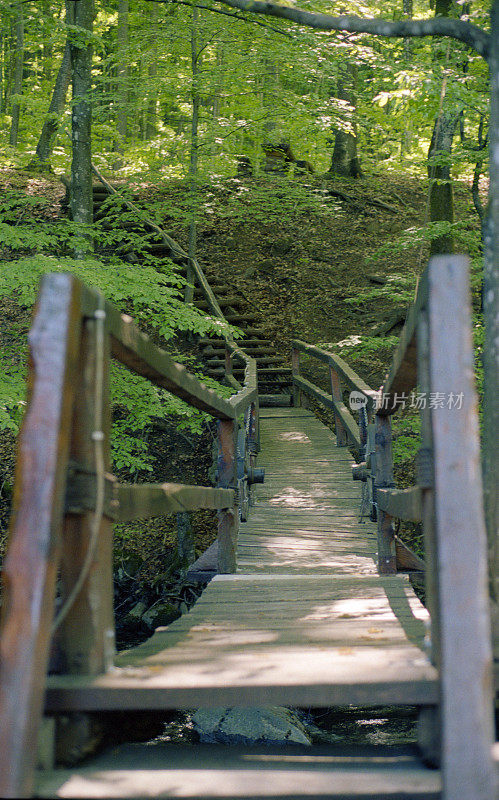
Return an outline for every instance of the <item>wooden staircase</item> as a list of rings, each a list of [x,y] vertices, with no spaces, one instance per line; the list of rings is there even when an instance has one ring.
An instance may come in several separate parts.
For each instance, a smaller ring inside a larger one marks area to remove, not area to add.
[[[210,287],[217,299],[220,308],[226,321],[240,328],[244,333],[243,337],[237,340],[246,353],[255,359],[257,364],[260,405],[291,406],[291,394],[292,374],[291,369],[269,339],[265,338],[265,330],[262,326],[262,317],[237,290],[219,282],[214,276],[210,281]],[[225,338],[215,337],[201,337],[198,341],[208,377],[223,381],[225,374]],[[157,231],[151,231],[147,223],[138,218],[136,223],[127,223],[127,229],[143,235],[147,244],[146,251],[156,258],[172,258],[175,262],[185,266],[187,261],[185,256],[180,257],[171,244],[161,241]],[[103,205],[112,195],[111,191],[100,183],[93,185],[94,209],[94,220],[105,221],[107,214],[106,209]],[[211,312],[210,305],[205,295],[203,288],[195,284],[193,302],[194,306],[202,311]],[[233,370],[234,378],[241,383],[244,375],[244,366],[235,364]],[[131,262],[140,258],[132,251],[127,251],[126,256]]]

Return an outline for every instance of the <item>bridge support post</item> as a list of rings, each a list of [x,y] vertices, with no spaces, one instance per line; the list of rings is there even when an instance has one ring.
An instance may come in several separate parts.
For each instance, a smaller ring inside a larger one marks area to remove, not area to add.
[[[338,374],[334,368],[330,365],[329,369],[332,398],[334,402],[341,403],[342,401],[342,390],[340,378]],[[337,444],[337,446],[346,446],[348,441],[347,432],[340,416],[335,409],[334,411]]]
[[[391,488],[395,486],[393,478],[393,466],[391,421],[389,417],[383,417],[378,414],[376,417],[375,450],[376,488]],[[378,534],[378,569],[380,574],[395,574],[397,570],[393,522],[392,516],[378,508],[377,514]]]
[[[494,739],[493,708],[492,657],[487,564],[487,544],[483,509],[477,400],[473,377],[472,323],[467,258],[447,254],[430,260],[428,300],[430,396],[438,399],[430,407],[434,457],[435,530],[440,618],[440,648],[443,797],[447,800],[490,800],[497,797],[497,784],[492,752]]]
[[[67,513],[64,522],[61,562],[62,611],[64,615],[55,633],[57,653],[60,669],[65,674],[97,675],[108,671],[113,665],[115,649],[112,558],[113,522],[97,507],[83,513]],[[86,319],[83,323],[78,381],[76,387],[70,450],[70,458],[77,469],[95,476],[97,487],[110,467],[110,450],[109,441],[111,418],[109,395],[110,340],[105,330],[104,311],[96,310],[96,319]],[[56,758],[63,762],[72,763],[90,752],[101,738],[101,726],[95,716],[77,713],[58,720],[56,730]]]
[[[231,420],[219,420],[218,425],[218,453],[217,486],[221,488],[237,488],[236,460],[237,446],[237,436],[238,426],[237,419]],[[237,566],[237,541],[239,525],[239,512],[237,505],[232,508],[223,509],[218,512],[218,572],[222,574],[235,573]]]
[[[300,373],[300,354],[298,350],[293,347],[292,354],[292,377],[299,377]],[[293,383],[292,391],[293,395],[293,407],[300,407],[302,404],[302,393],[298,387]]]

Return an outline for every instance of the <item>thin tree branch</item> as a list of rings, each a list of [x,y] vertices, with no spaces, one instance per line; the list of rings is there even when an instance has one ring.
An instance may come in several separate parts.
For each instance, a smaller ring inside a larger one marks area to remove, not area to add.
[[[224,4],[242,11],[268,15],[320,30],[336,30],[349,32],[366,33],[378,36],[394,38],[437,36],[447,36],[464,42],[487,60],[490,46],[490,35],[482,29],[461,20],[442,17],[420,20],[402,20],[393,22],[381,19],[363,18],[348,15],[335,17],[326,14],[309,12],[298,8],[275,4],[261,0],[219,0]]]
[[[269,29],[290,39],[296,38],[291,34],[268,23],[263,22],[259,20],[248,18],[244,16],[226,11],[207,5],[200,3],[189,2],[189,0],[143,0],[146,2],[165,3],[172,2],[176,5],[182,5],[190,7],[196,5],[196,7],[231,18],[240,20],[248,24],[252,24]]]

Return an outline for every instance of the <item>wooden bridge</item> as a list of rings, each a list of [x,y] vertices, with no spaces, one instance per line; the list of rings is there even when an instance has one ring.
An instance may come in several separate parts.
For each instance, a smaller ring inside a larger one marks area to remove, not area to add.
[[[237,391],[228,401],[207,388],[142,334],[103,297],[66,273],[45,276],[30,335],[30,400],[20,438],[10,549],[5,563],[0,675],[0,796],[244,798],[441,798],[448,800],[496,800],[493,719],[492,654],[487,586],[487,558],[481,494],[476,396],[473,385],[468,277],[465,259],[451,256],[433,259],[423,277],[381,394],[373,391],[339,357],[296,340],[292,357],[294,406],[259,409],[256,362],[231,340],[224,343],[227,380]],[[73,750],[90,750],[100,716],[126,710],[156,713],[164,709],[266,705],[325,706],[417,705],[421,708],[420,745],[425,758],[439,762],[439,769],[428,769],[411,748],[291,747],[281,749],[123,745],[71,769],[52,768],[50,752],[70,758]],[[112,602],[112,522],[199,508],[218,508],[217,573],[192,610],[142,645],[115,656]],[[109,356],[219,419],[218,488],[165,485],[119,485],[109,472]],[[390,418],[415,386],[435,400],[422,406],[422,440],[415,488],[397,491],[393,482]],[[427,611],[414,594],[409,578],[424,566],[393,532],[395,519],[422,520],[425,529]],[[299,353],[319,359],[329,367],[331,393],[314,386],[300,374]],[[336,436],[302,405],[308,395],[334,412]],[[363,399],[358,423],[344,404],[344,389],[354,389]],[[192,266],[211,310],[216,301],[196,261]],[[361,483],[368,502],[367,514],[378,521],[359,520]],[[233,362],[243,364],[244,386],[234,378]],[[264,486],[251,486],[262,478],[255,465],[256,454],[266,473]],[[46,769],[36,769],[40,741]],[[347,443],[360,457],[353,469]],[[59,668],[46,677],[54,660]]]

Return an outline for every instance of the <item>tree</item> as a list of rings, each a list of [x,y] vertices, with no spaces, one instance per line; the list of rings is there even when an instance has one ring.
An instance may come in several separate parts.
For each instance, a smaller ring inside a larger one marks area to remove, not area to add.
[[[94,11],[93,0],[79,0],[75,3],[74,22],[78,30],[71,39],[71,56],[73,80],[72,143],[71,188],[71,210],[74,221],[86,225],[91,225],[93,220],[92,172],[91,157],[91,88],[92,36]],[[77,255],[84,255],[84,248],[78,251]]]
[[[357,127],[355,118],[357,73],[357,67],[355,63],[347,61],[337,82],[336,94],[339,99],[348,105],[351,110],[350,130],[337,129],[334,136],[334,147],[330,166],[327,174],[357,178],[362,176],[360,161],[357,150]]]
[[[20,98],[22,93],[23,85],[24,45],[24,20],[23,15],[22,0],[17,0],[14,26],[15,44],[14,74],[13,79],[13,88],[12,115],[9,142],[11,146],[16,147],[18,143],[18,138],[20,114],[21,105]]]
[[[68,89],[71,81],[71,48],[69,35],[67,35],[62,60],[57,75],[51,100],[46,118],[37,144],[35,157],[29,167],[46,171],[50,171],[50,159],[59,125],[59,119],[66,103]],[[70,0],[65,0],[66,18],[66,25],[74,24],[74,9],[75,3]]]

